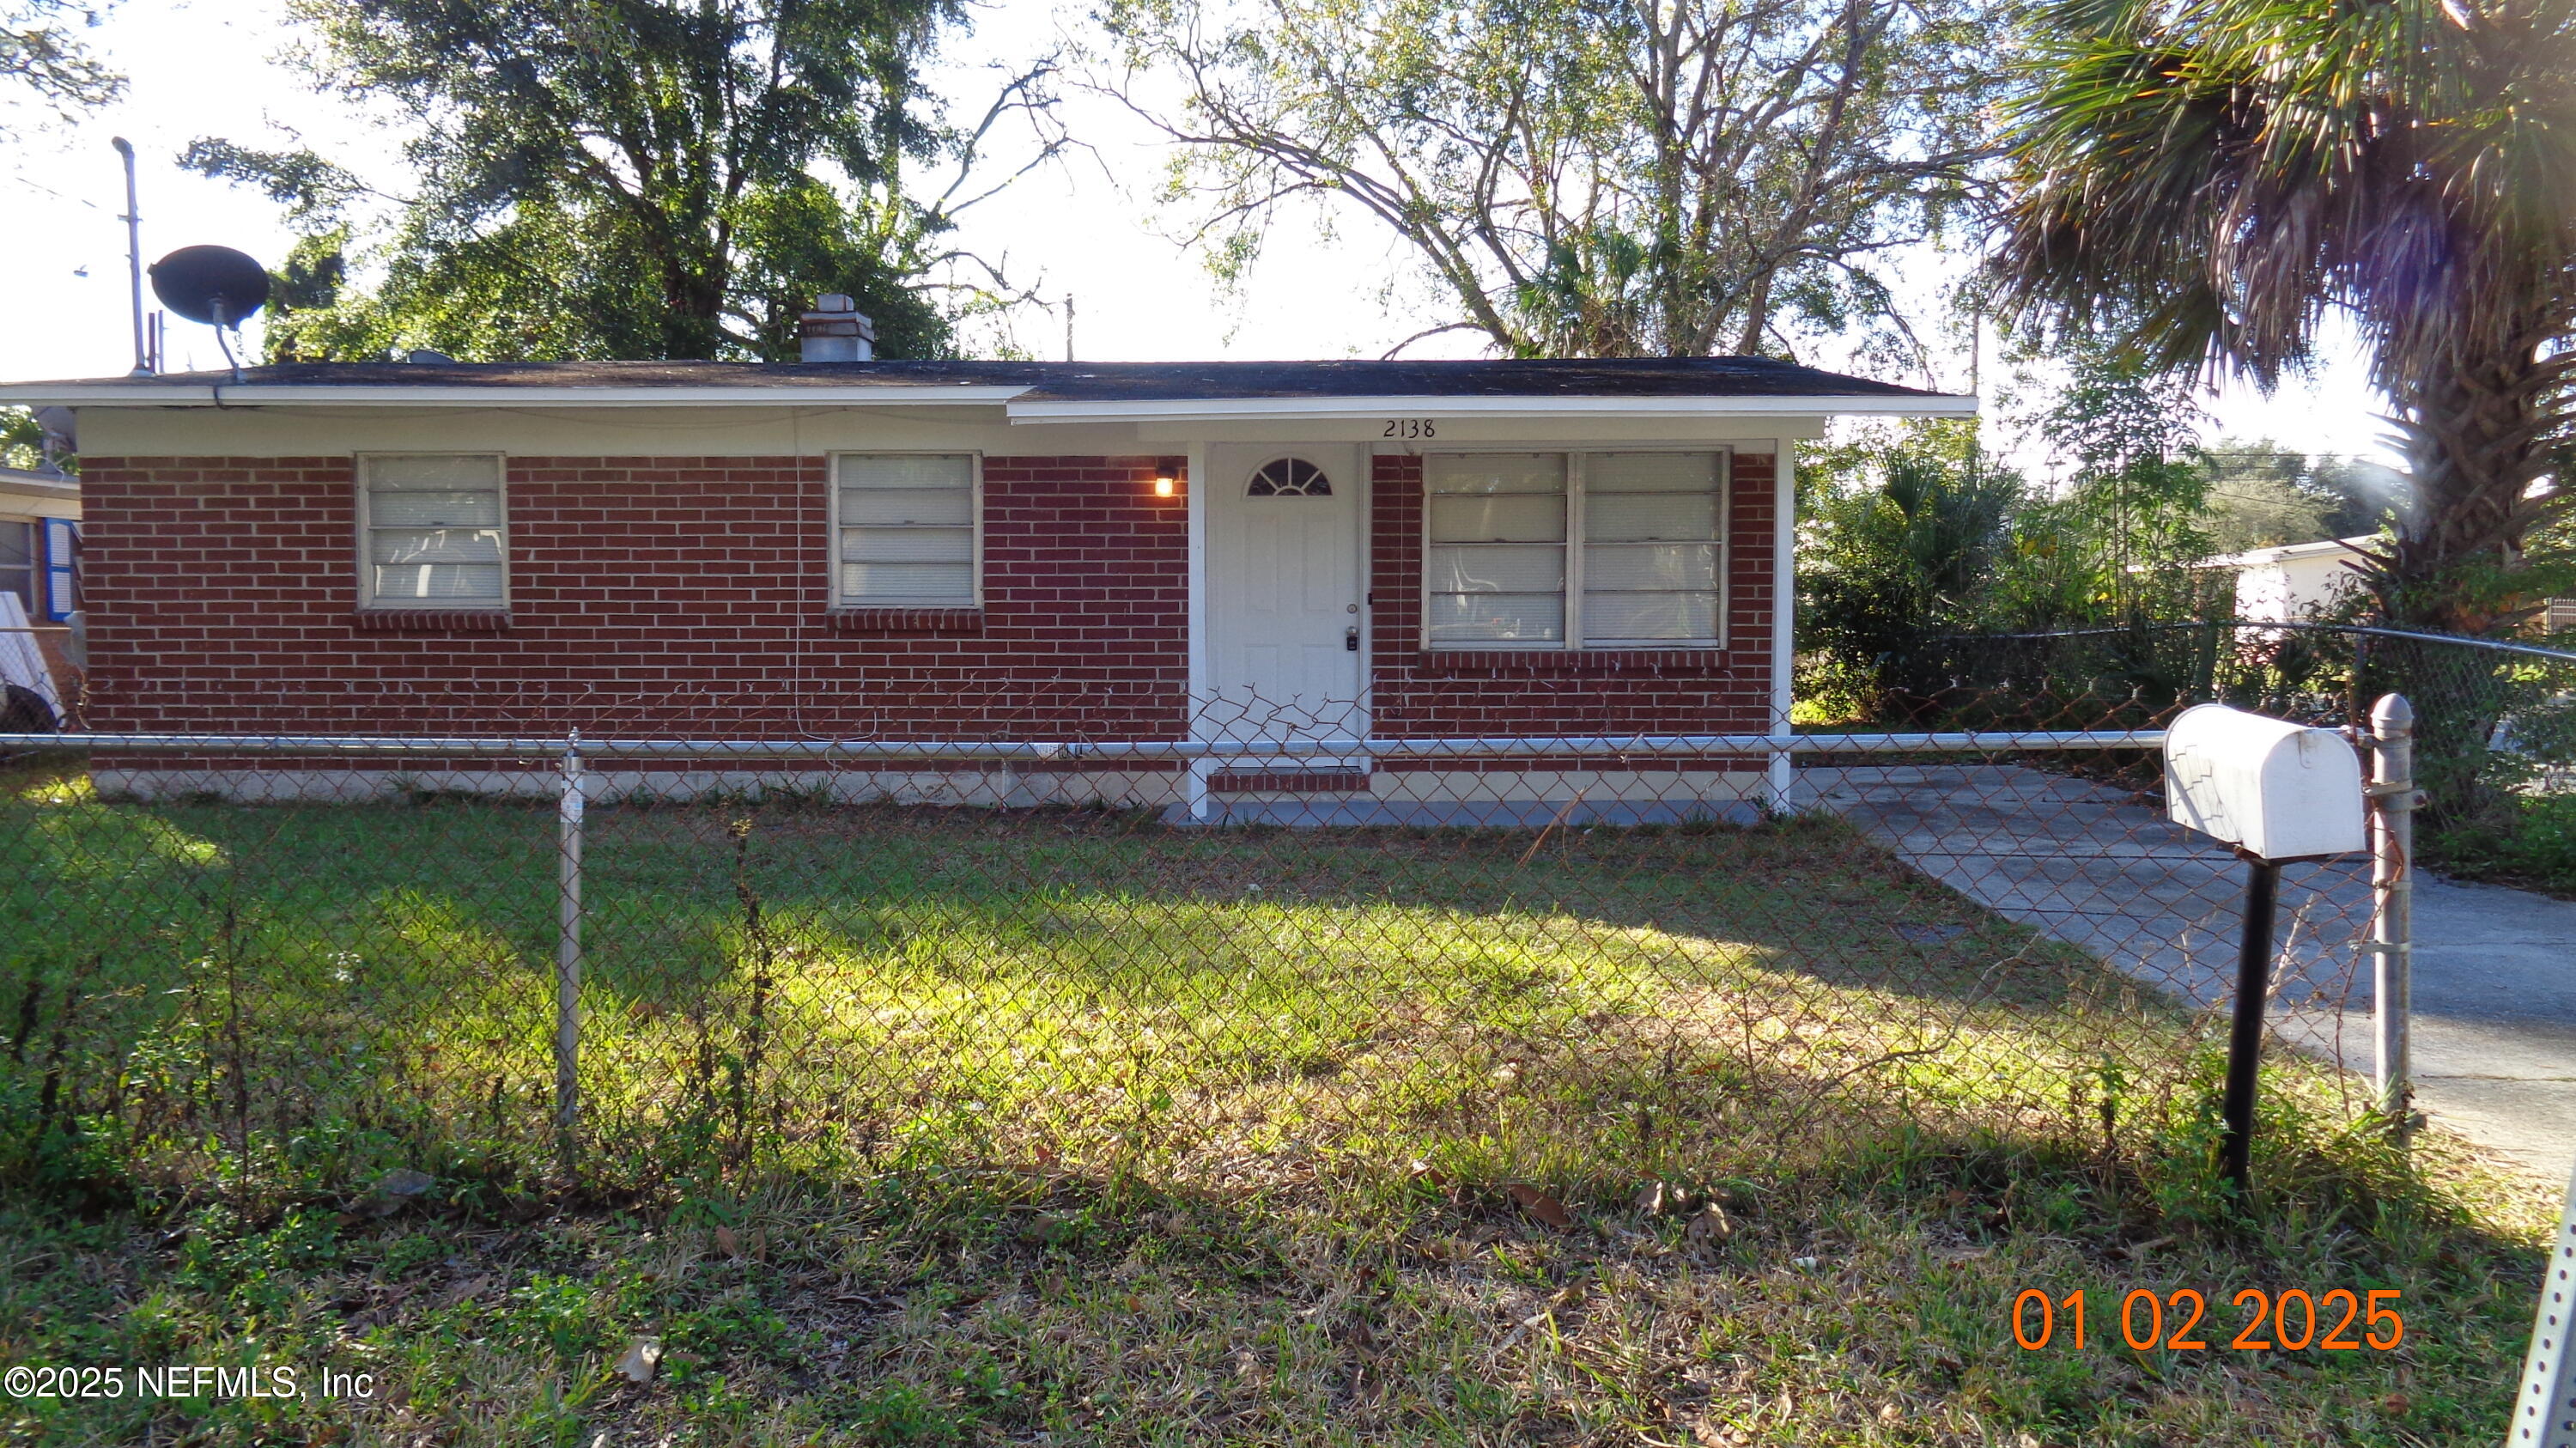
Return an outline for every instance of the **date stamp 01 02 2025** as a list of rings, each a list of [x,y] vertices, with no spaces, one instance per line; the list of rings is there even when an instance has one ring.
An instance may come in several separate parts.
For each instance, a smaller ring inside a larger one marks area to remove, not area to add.
[[[2250,1287],[2233,1294],[2234,1308],[2253,1309],[2232,1339],[2217,1326],[2203,1327],[2209,1308],[2206,1294],[2188,1287],[2165,1294],[2141,1287],[2124,1295],[2119,1312],[2119,1339],[2133,1350],[2201,1350],[2215,1347],[2245,1351],[2286,1350],[2394,1350],[2404,1339],[2404,1321],[2395,1304],[2401,1294],[2397,1289],[2333,1289],[2317,1295],[2302,1289],[2286,1289],[2275,1295]],[[2013,1301],[2012,1328],[2016,1344],[2036,1352],[2056,1344],[2082,1350],[2087,1344],[2084,1289],[2056,1298],[2036,1288],[2022,1290]]]

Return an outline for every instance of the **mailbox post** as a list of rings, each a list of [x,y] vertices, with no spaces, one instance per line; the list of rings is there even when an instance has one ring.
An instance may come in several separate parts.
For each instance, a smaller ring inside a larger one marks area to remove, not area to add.
[[[2170,819],[2233,846],[2249,869],[2223,1101],[2222,1167],[2242,1199],[2250,1199],[2250,1156],[2261,1042],[2275,937],[2280,866],[2350,853],[2365,847],[2364,795],[2359,758],[2351,744],[2335,731],[2310,728],[2216,704],[2202,704],[2183,712],[2166,733],[2165,783]]]
[[[2248,876],[2222,1104],[2221,1165],[2240,1198],[2250,1200],[2250,1154],[2259,1075],[2259,1059],[2269,984],[2270,964],[2277,935],[2277,893],[2280,863],[2245,853],[2239,852],[2247,862]]]

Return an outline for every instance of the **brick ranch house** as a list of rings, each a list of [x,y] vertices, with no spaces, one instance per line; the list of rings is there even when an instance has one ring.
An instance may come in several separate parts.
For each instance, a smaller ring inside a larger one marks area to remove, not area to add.
[[[1791,448],[1836,415],[1959,416],[1975,402],[1753,357],[1675,360],[1096,364],[1015,362],[317,364],[0,387],[0,401],[73,408],[81,447],[90,730],[364,734],[1060,741],[1748,734],[1784,730],[1790,695]],[[1400,799],[1672,798],[1677,770],[1694,798],[1737,805],[1771,787],[1759,756],[1669,761],[1614,776],[1541,761],[1353,757],[1285,763],[1213,759],[911,764],[842,776],[857,791],[1006,803],[1105,800],[1214,814],[1283,801],[1351,808]]]

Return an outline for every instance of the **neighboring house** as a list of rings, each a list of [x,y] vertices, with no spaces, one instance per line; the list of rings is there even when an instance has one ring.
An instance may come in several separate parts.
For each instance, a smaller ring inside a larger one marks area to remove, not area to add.
[[[2376,542],[2370,535],[2341,540],[2333,539],[2263,548],[2211,559],[2204,567],[2235,572],[2235,618],[2255,622],[2296,622],[2328,615],[2363,586],[2354,566],[2361,558],[2355,550]]]
[[[75,695],[70,646],[70,619],[79,606],[78,548],[81,495],[78,479],[59,473],[0,468],[0,594],[12,595],[23,608],[37,646],[64,699]]]
[[[1677,360],[1099,364],[1003,362],[332,364],[0,387],[0,400],[76,408],[88,508],[85,585],[94,729],[253,732],[481,733],[1044,741],[1736,733],[1784,730],[1789,686],[1790,449],[1836,415],[1961,416],[1975,403],[1754,357]],[[1312,795],[1554,798],[1566,774],[1463,756],[1373,768],[1360,756],[1288,768],[1082,759],[941,769],[942,798],[1104,800],[1211,805]],[[1747,799],[1765,787],[1761,755],[1695,760],[1683,771],[1707,799]],[[1580,785],[1596,801],[1645,786],[1607,777]]]

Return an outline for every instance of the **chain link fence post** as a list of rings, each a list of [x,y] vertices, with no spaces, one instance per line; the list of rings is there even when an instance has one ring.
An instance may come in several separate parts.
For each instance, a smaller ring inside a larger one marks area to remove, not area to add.
[[[2570,1352],[2570,1329],[2576,1326],[2576,1178],[2571,1178],[2569,1193],[2543,1275],[2521,1391],[2515,1401],[2507,1448],[2576,1448],[2576,1353]]]
[[[569,733],[560,766],[560,794],[558,818],[555,1073],[555,1129],[559,1166],[567,1184],[576,1179],[579,1099],[580,985],[582,966],[582,869],[585,803],[584,774],[579,730]]]
[[[2413,1125],[2410,1060],[2413,815],[2417,800],[2413,763],[2414,712],[2403,694],[2381,696],[2371,712],[2372,768],[2372,871],[2373,915],[2369,947],[2373,960],[2375,1082],[2378,1104],[2403,1144],[2411,1136]]]

